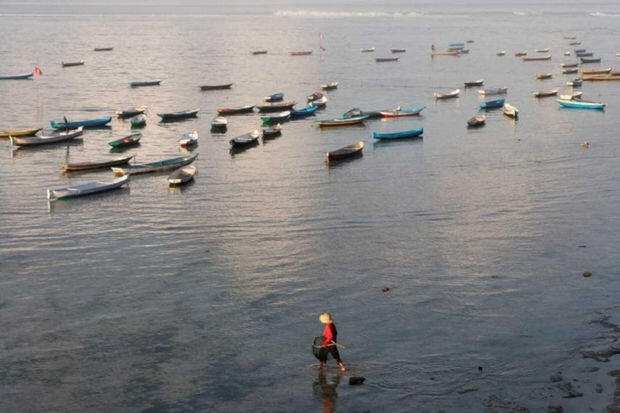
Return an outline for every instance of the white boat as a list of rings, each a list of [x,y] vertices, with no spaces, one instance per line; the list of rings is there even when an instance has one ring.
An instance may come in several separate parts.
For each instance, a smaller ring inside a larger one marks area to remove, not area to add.
[[[176,186],[184,184],[192,180],[196,174],[197,168],[192,165],[188,165],[182,167],[175,170],[169,175],[168,180],[170,186]]]
[[[66,131],[55,131],[44,133],[38,136],[10,137],[11,145],[20,146],[33,146],[67,141],[71,140],[83,134],[83,126],[78,127],[78,128]]]
[[[197,131],[193,131],[183,135],[181,139],[179,140],[179,144],[180,146],[185,148],[192,147],[198,144],[198,133]]]
[[[59,189],[47,189],[47,199],[50,201],[56,201],[57,199],[79,197],[112,190],[119,188],[129,182],[129,175],[124,175],[124,176],[117,178],[110,182],[105,182],[95,181]]]
[[[518,113],[519,113],[518,109],[512,105],[508,103],[505,103],[503,107],[503,112],[505,116],[511,117],[516,119],[518,117]]]

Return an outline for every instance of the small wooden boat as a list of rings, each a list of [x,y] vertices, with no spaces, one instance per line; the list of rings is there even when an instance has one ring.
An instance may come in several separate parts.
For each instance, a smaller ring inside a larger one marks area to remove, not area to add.
[[[538,53],[549,53],[550,49],[549,48],[545,48],[543,49],[536,49],[535,52]]]
[[[217,108],[216,110],[218,114],[223,116],[250,113],[254,111],[255,105],[245,105],[247,106],[235,107],[229,107]]]
[[[533,61],[546,61],[551,60],[551,55],[547,55],[543,56],[534,56],[528,57],[530,56],[524,56],[522,57],[522,61],[526,62]]]
[[[141,128],[146,126],[146,122],[147,118],[144,114],[140,114],[131,118],[130,123],[132,128]]]
[[[212,120],[211,125],[211,133],[226,133],[227,131],[227,124],[228,122],[226,118],[222,116],[217,116]]]
[[[282,125],[278,123],[279,124],[272,125],[268,127],[263,127],[262,130],[262,136],[263,140],[272,139],[276,137],[281,135],[282,127]]]
[[[563,68],[573,68],[578,67],[579,63],[580,62],[573,62],[569,63],[562,63],[561,66]]]
[[[419,116],[421,111],[426,108],[424,106],[417,106],[419,107],[414,107],[400,108],[396,110],[386,111],[381,112],[382,117],[389,118],[397,117],[412,116]]]
[[[576,54],[586,52],[587,49],[585,48],[577,48],[579,49],[574,49],[574,53]]]
[[[576,36],[572,35],[564,35],[563,38],[566,39],[576,39]]]
[[[395,49],[391,49],[391,53],[405,53],[406,51],[406,49],[398,48],[393,48]]]
[[[82,60],[78,61],[68,62],[61,62],[62,66],[63,67],[67,67],[80,66],[85,64],[86,63]]]
[[[585,51],[581,52],[577,52],[575,53],[576,57],[591,57],[595,54],[592,52],[588,52]]]
[[[566,84],[571,87],[578,87],[582,86],[582,78],[578,78],[580,77],[573,79],[572,81],[568,81]]]
[[[558,92],[558,89],[554,89],[552,90],[542,91],[538,91],[532,92],[533,96],[539,98],[552,96],[556,96]]]
[[[179,146],[185,148],[189,148],[194,147],[198,145],[198,133],[197,131],[193,131],[183,135],[179,140]]]
[[[127,156],[121,157],[113,159],[100,160],[88,161],[72,163],[60,164],[60,168],[66,171],[80,171],[87,170],[98,169],[120,165],[126,164],[136,155],[129,155]]]
[[[572,41],[568,43],[570,44],[569,45],[573,46],[577,45],[581,45],[581,42],[579,41]]]
[[[154,80],[150,81],[133,81],[129,83],[129,86],[133,88],[140,87],[153,86],[157,86],[161,84],[162,80]]]
[[[538,74],[536,75],[536,79],[540,80],[551,79],[552,77],[552,73],[546,73],[542,74]]]
[[[485,101],[480,103],[480,108],[488,110],[489,109],[493,109],[503,107],[505,101],[504,97],[499,99],[492,100],[488,101]]]
[[[485,124],[486,120],[486,116],[482,114],[477,114],[468,120],[467,123],[468,127],[472,128],[477,127],[483,126]]]
[[[397,57],[383,57],[379,58],[375,58],[375,61],[378,62],[394,62],[399,60],[399,58]]]
[[[311,50],[305,50],[301,51],[290,51],[289,54],[291,56],[305,56],[310,55],[314,52]]]
[[[282,101],[284,97],[284,93],[280,92],[278,92],[265,97],[264,100],[267,102],[278,102]]]
[[[608,74],[596,74],[594,75],[585,75],[581,78],[586,81],[620,81],[620,75]]]
[[[373,132],[371,136],[375,139],[382,140],[407,139],[420,137],[423,133],[423,127],[415,129],[396,132],[385,133]]]
[[[307,102],[311,102],[319,99],[323,97],[324,96],[322,92],[315,92],[311,94],[306,96],[306,98]]]
[[[257,145],[259,140],[260,134],[258,130],[254,130],[254,131],[238,136],[234,138],[229,141],[231,148],[231,150],[235,150],[244,149]]]
[[[482,86],[484,82],[484,79],[477,79],[479,80],[465,82],[464,85],[465,88],[475,87]]]
[[[63,188],[55,189],[47,189],[47,199],[50,201],[54,201],[65,198],[73,198],[105,192],[117,189],[129,183],[129,176],[125,176],[114,179],[110,182],[95,181]]]
[[[194,154],[188,156],[171,158],[154,162],[142,164],[134,164],[123,167],[111,167],[112,171],[117,175],[127,175],[140,174],[173,170],[191,163],[198,157],[198,154]]]
[[[264,126],[271,125],[284,122],[290,120],[291,112],[289,111],[284,111],[282,112],[274,113],[273,115],[261,116],[262,125]]]
[[[113,148],[119,148],[128,147],[132,146],[139,145],[142,134],[139,132],[134,132],[134,133],[107,143]]]
[[[130,108],[116,111],[116,114],[118,118],[125,119],[131,118],[137,115],[142,114],[146,111],[147,107],[133,107],[135,108]]]
[[[7,138],[11,136],[15,137],[32,136],[38,132],[43,129],[41,128],[30,128],[26,129],[14,130],[1,131],[0,133],[0,137],[3,138]]]
[[[191,181],[194,177],[197,171],[196,167],[192,165],[187,165],[174,170],[168,177],[169,186],[177,186],[182,185]]]
[[[322,84],[321,87],[322,90],[332,90],[337,89],[338,85],[338,82],[329,82],[331,83]]]
[[[447,46],[451,49],[457,50],[462,49],[465,47],[465,44],[461,42],[454,42],[456,43],[451,43]]]
[[[588,63],[599,63],[601,62],[601,58],[592,58],[580,57],[581,63],[587,64]]]
[[[578,73],[579,69],[576,67],[572,67],[570,68],[566,68],[562,69],[562,73],[565,74],[571,74]]]
[[[303,108],[290,111],[290,115],[291,119],[299,119],[314,115],[315,113],[319,108],[319,107],[314,105],[310,105]]]
[[[33,146],[68,141],[80,136],[83,134],[83,127],[81,126],[75,129],[66,131],[53,131],[53,132],[36,136],[9,137],[11,145],[20,146]]]
[[[263,55],[268,53],[268,51],[266,50],[256,50],[251,52],[252,55]]]
[[[596,102],[580,100],[570,99],[572,100],[566,100],[558,99],[557,101],[561,106],[569,108],[591,109],[604,110],[606,104],[601,102]]]
[[[505,52],[507,51],[503,50],[498,52],[495,54],[498,56],[503,56],[507,53]]]
[[[16,74],[4,75],[0,75],[0,80],[18,80],[29,79],[33,77],[34,76],[34,72],[28,72],[30,73]]]
[[[599,74],[606,74],[611,73],[612,69],[611,67],[606,67],[608,68],[602,68],[584,69],[586,68],[581,69],[582,74],[586,75]]]
[[[366,111],[359,108],[353,108],[349,110],[342,115],[343,118],[347,118],[359,116],[366,116],[370,119],[382,118],[382,112],[398,111],[403,107],[397,106],[390,109],[376,110]]]
[[[506,102],[503,106],[503,111],[504,115],[505,115],[512,118],[518,118],[519,111],[516,107]]]
[[[69,129],[74,129],[80,127],[89,128],[93,128],[100,127],[104,126],[111,121],[112,118],[110,116],[106,117],[100,118],[74,121],[50,121],[51,128],[64,130]]]
[[[226,84],[219,84],[207,85],[203,85],[199,86],[202,91],[214,90],[218,90],[229,89],[232,87],[233,83],[228,83]]]
[[[360,49],[360,52],[363,53],[368,53],[373,52],[375,51],[375,47],[371,47],[369,48],[364,48]]]
[[[113,49],[113,47],[95,47],[94,50],[96,52],[108,51],[112,51]]]
[[[196,109],[187,110],[176,112],[158,113],[157,115],[161,118],[161,122],[171,122],[183,120],[190,118],[195,118],[200,109],[196,107]]]
[[[508,88],[506,87],[497,87],[499,88],[484,89],[478,90],[478,94],[487,96],[491,95],[495,95],[506,94]]]
[[[272,103],[265,105],[257,105],[256,107],[260,113],[278,112],[285,111],[290,111],[296,103],[295,101],[288,101],[284,102]]]
[[[514,56],[517,57],[522,57],[527,56],[527,51],[518,51],[514,53]]]
[[[361,116],[349,117],[345,118],[325,119],[315,121],[318,127],[333,127],[344,126],[357,125],[362,124],[364,120],[368,119],[369,115],[363,115]]]
[[[334,161],[349,158],[356,156],[361,155],[364,145],[364,141],[360,141],[355,143],[338,149],[333,151],[327,152],[326,155],[327,161]]]
[[[583,93],[584,92],[578,91],[580,92],[574,92],[571,94],[563,94],[558,97],[562,100],[575,100],[580,99]]]
[[[321,98],[314,100],[309,103],[309,106],[314,106],[318,108],[323,108],[325,107],[328,100],[326,96],[322,96]]]
[[[435,99],[447,99],[459,97],[460,89],[456,89],[449,92],[435,92],[434,95]]]

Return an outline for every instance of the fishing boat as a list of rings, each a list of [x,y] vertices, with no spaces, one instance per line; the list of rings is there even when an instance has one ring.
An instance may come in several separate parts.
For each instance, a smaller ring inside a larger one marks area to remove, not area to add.
[[[182,185],[189,182],[194,179],[194,177],[197,171],[196,167],[192,165],[187,165],[174,170],[168,177],[169,186],[177,186]]]
[[[364,141],[360,141],[355,143],[326,153],[326,158],[328,162],[333,161],[340,160],[357,156],[362,154],[362,152],[364,145]]]
[[[310,55],[314,52],[311,50],[305,50],[301,51],[290,51],[289,54],[291,56],[305,56]]]
[[[109,191],[119,188],[129,183],[129,176],[125,176],[117,178],[110,182],[95,181],[63,188],[55,189],[47,189],[47,199],[50,201],[55,201],[59,199],[80,197]]]
[[[606,74],[611,73],[612,69],[611,67],[606,67],[608,68],[599,68],[587,69],[585,68],[581,69],[582,74],[586,75],[599,74]]]
[[[538,53],[549,53],[550,49],[549,48],[545,48],[543,49],[536,49],[535,52]]]
[[[176,112],[172,112],[160,113],[156,114],[161,118],[161,122],[171,122],[183,120],[190,118],[195,118],[200,109],[196,107],[196,109],[187,110]]]
[[[268,53],[268,51],[266,50],[256,50],[251,52],[252,55],[263,55]]]
[[[116,114],[118,118],[125,119],[131,118],[140,114],[142,114],[146,111],[147,107],[132,107],[134,108],[130,108],[116,111]]]
[[[423,106],[418,106],[416,107],[412,107],[400,108],[396,110],[386,111],[381,112],[382,117],[389,118],[409,116],[419,116],[421,111],[426,108]]]
[[[483,114],[477,114],[468,120],[467,123],[468,127],[472,128],[479,127],[484,125],[486,121],[486,116]]]
[[[318,127],[333,127],[344,126],[357,125],[362,124],[364,120],[368,119],[369,115],[364,115],[360,116],[350,117],[345,118],[325,119],[314,121]]]
[[[338,85],[338,82],[328,82],[330,83],[323,84],[321,85],[321,89],[324,90],[332,90],[337,89]]]
[[[552,73],[546,73],[542,74],[538,74],[536,75],[536,79],[540,80],[551,79],[552,77]]]
[[[229,89],[232,87],[233,83],[227,83],[225,84],[221,84],[203,85],[199,86],[200,90],[204,91],[213,90],[220,90]]]
[[[465,46],[465,44],[461,42],[456,42],[454,43],[450,43],[448,46],[450,49],[457,50],[463,49]]]
[[[319,99],[323,97],[324,96],[322,92],[315,92],[311,94],[306,96],[306,98],[307,102],[311,102]]]
[[[571,81],[567,81],[567,86],[574,87],[578,87],[582,86],[582,78],[577,77]]]
[[[267,127],[263,127],[261,137],[262,135],[263,140],[272,139],[276,137],[281,135],[282,129],[282,125],[278,123],[279,124],[272,125]]]
[[[562,69],[562,73],[565,74],[571,74],[578,73],[579,69],[576,67],[572,67],[570,68],[566,68]]]
[[[514,56],[517,57],[522,57],[527,56],[527,51],[518,51],[514,53]]]
[[[153,86],[157,86],[161,84],[162,80],[153,80],[149,81],[133,81],[128,84],[132,88],[140,87]]]
[[[315,113],[319,108],[318,106],[314,105],[310,105],[303,108],[290,111],[290,118],[294,120],[303,118],[314,115]]]
[[[604,110],[606,104],[601,102],[596,102],[573,99],[568,100],[558,99],[557,101],[561,106],[569,108],[593,109]]]
[[[169,171],[192,163],[198,156],[198,154],[194,154],[188,156],[171,158],[159,161],[141,164],[134,164],[123,167],[113,167],[111,168],[115,175],[128,175],[141,174],[155,172]]]
[[[146,126],[146,122],[147,118],[144,114],[140,114],[131,118],[130,123],[132,128],[141,128]]]
[[[570,51],[565,51],[564,54],[564,56],[570,56],[571,55]]]
[[[479,80],[465,82],[464,85],[465,88],[475,87],[482,86],[484,82],[484,79],[477,79]]]
[[[454,50],[438,51],[434,50],[430,52],[431,57],[438,56],[460,56],[461,52],[460,50]]]
[[[526,62],[533,61],[546,61],[551,60],[551,55],[546,55],[544,56],[524,56],[522,57],[522,61]]]
[[[505,115],[512,118],[518,118],[519,111],[516,107],[506,102],[503,106],[503,111],[504,115]]]
[[[573,68],[578,67],[579,63],[580,62],[572,62],[568,63],[562,63],[560,66],[563,68]]]
[[[68,141],[80,136],[83,134],[83,127],[81,126],[75,129],[66,131],[55,131],[48,133],[35,136],[9,137],[11,145],[20,146],[34,146]]]
[[[231,150],[240,150],[248,148],[254,146],[258,145],[258,141],[260,136],[259,130],[255,130],[244,134],[234,138],[229,141],[230,147],[231,145]]]
[[[576,57],[591,57],[595,54],[592,52],[588,52],[585,51],[581,52],[577,52],[575,53]]]
[[[18,80],[29,79],[33,77],[34,76],[34,72],[30,72],[28,73],[18,74],[0,75],[0,80]]]
[[[434,95],[435,99],[447,99],[459,97],[460,89],[456,89],[449,92],[435,92]]]
[[[185,148],[189,148],[194,147],[198,145],[198,133],[197,131],[193,131],[183,135],[179,140],[179,146]]]
[[[218,114],[224,116],[250,113],[254,111],[255,105],[245,105],[247,106],[233,107],[227,107],[217,108],[216,111]]]
[[[265,126],[284,122],[290,120],[291,112],[289,111],[285,111],[281,112],[275,113],[271,115],[261,116],[262,125]]]
[[[139,132],[134,132],[134,133],[112,141],[107,143],[113,148],[121,148],[134,146],[139,145],[142,134]]]
[[[211,133],[226,133],[227,131],[227,124],[228,122],[226,118],[222,116],[217,116],[212,120],[211,125]]]
[[[309,106],[314,106],[318,108],[323,108],[325,107],[328,100],[326,96],[324,96],[320,98],[312,101],[309,104]]]
[[[349,110],[342,115],[343,118],[347,118],[359,116],[368,116],[369,119],[382,118],[382,112],[386,112],[397,111],[402,108],[400,105],[390,109],[376,110],[371,110],[369,111],[358,108],[353,108]]]
[[[405,53],[406,51],[406,49],[400,48],[393,48],[395,49],[391,49],[391,53]]]
[[[492,95],[497,95],[506,94],[508,88],[506,87],[500,87],[496,88],[484,89],[478,90],[478,94],[481,95],[487,96]]]
[[[596,75],[585,75],[581,78],[586,81],[620,81],[620,75],[608,74],[598,74]]]
[[[506,52],[507,51],[503,50],[498,52],[495,54],[498,56],[505,56]]]
[[[272,103],[265,105],[257,105],[256,107],[260,113],[278,112],[285,111],[290,111],[296,103],[295,101],[287,101],[285,102],[280,102]]]
[[[15,137],[32,136],[38,132],[43,129],[41,128],[30,128],[26,129],[13,130],[1,131],[0,134],[0,138],[7,138],[11,136]]]
[[[601,62],[601,58],[592,58],[580,57],[581,63],[587,64],[588,63],[599,63]]]
[[[362,53],[368,53],[373,52],[375,51],[375,47],[372,47],[368,48],[361,48],[360,51]]]
[[[112,51],[113,49],[113,47],[95,47],[94,50],[96,52],[108,51]]]
[[[278,102],[282,101],[284,97],[284,93],[280,92],[278,92],[265,97],[264,100],[267,102]]]
[[[111,121],[112,118],[109,116],[107,117],[99,118],[82,120],[74,121],[50,121],[51,127],[55,129],[74,129],[80,127],[89,128],[93,128],[100,127],[104,126]]]
[[[489,109],[493,109],[503,107],[505,101],[504,97],[499,99],[492,100],[481,102],[480,104],[480,108],[488,110]]]
[[[556,96],[558,92],[558,89],[554,89],[552,90],[540,91],[536,91],[532,92],[533,96],[539,98],[545,97]]]
[[[399,58],[397,57],[382,57],[378,58],[375,58],[375,61],[378,62],[394,62],[399,60]]]
[[[578,91],[580,92],[574,92],[570,94],[563,94],[558,97],[562,100],[576,100],[580,99],[583,93],[584,92]]]
[[[121,157],[113,159],[97,160],[71,163],[60,164],[60,168],[66,171],[80,171],[98,169],[120,165],[126,164],[136,155],[129,155],[127,156]]]
[[[579,41],[571,41],[573,42],[569,42],[569,45],[573,46],[577,45],[581,45],[581,42]]]
[[[80,66],[85,64],[86,63],[82,60],[78,61],[68,62],[61,62],[62,67],[67,67]]]
[[[423,133],[423,127],[420,128],[402,131],[396,132],[390,132],[386,133],[374,132],[372,134],[373,139],[383,140],[406,139],[420,137]]]

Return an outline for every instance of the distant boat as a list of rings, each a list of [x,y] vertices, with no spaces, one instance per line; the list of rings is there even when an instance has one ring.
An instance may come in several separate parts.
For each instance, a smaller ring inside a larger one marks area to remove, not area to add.
[[[130,108],[116,111],[116,114],[118,118],[124,119],[131,118],[137,115],[142,114],[146,111],[147,107],[133,107],[135,108]]]
[[[322,84],[321,87],[322,90],[332,90],[337,89],[338,85],[338,82],[329,82],[331,83]]]
[[[284,97],[284,93],[280,92],[278,92],[265,97],[264,100],[267,102],[277,102],[282,101]]]
[[[576,57],[591,57],[595,54],[592,52],[588,52],[585,51],[581,52],[577,52],[575,53]]]
[[[66,131],[55,131],[48,133],[35,136],[10,137],[10,141],[11,145],[20,146],[34,146],[55,143],[68,141],[80,136],[83,134],[83,126],[78,127],[78,128]]]
[[[129,176],[125,176],[114,179],[110,182],[95,181],[58,189],[47,189],[47,199],[50,201],[55,201],[59,199],[80,197],[97,193],[105,192],[117,189],[129,183]]]
[[[33,77],[34,76],[34,72],[31,72],[27,73],[20,74],[6,75],[0,75],[0,80],[16,80],[29,79]]]
[[[503,50],[498,52],[495,54],[498,56],[503,56],[507,53],[505,52],[507,51]]]
[[[202,91],[213,90],[217,90],[230,89],[233,84],[234,83],[228,83],[224,84],[220,84],[204,85],[199,86]]]
[[[449,92],[435,92],[433,96],[437,99],[447,99],[459,97],[460,89],[456,89]]]
[[[161,84],[162,80],[154,80],[150,81],[133,81],[129,83],[129,86],[133,88],[139,87],[152,86],[157,86]]]
[[[360,141],[355,143],[326,153],[327,162],[332,161],[341,160],[346,158],[350,158],[356,156],[361,155],[364,145],[364,141]]]
[[[232,150],[239,150],[246,149],[250,147],[258,145],[258,141],[260,134],[258,130],[254,130],[254,131],[238,136],[234,138],[229,141]]]
[[[77,128],[81,126],[85,128],[94,127],[92,128],[100,127],[104,126],[111,121],[112,118],[110,116],[106,117],[92,119],[73,121],[50,121],[51,127],[55,129],[73,129]]]
[[[574,92],[571,94],[563,94],[558,97],[562,100],[569,100],[580,99],[583,93],[584,92],[578,91],[580,92]]]
[[[342,115],[343,118],[348,118],[360,116],[366,116],[369,118],[383,118],[382,112],[386,112],[397,111],[403,108],[400,105],[390,109],[376,110],[372,110],[368,111],[357,108],[353,108],[349,110]]]
[[[382,117],[389,118],[397,117],[414,116],[419,116],[421,111],[426,108],[424,106],[420,106],[416,107],[412,107],[400,108],[396,110],[384,111],[381,112]]]
[[[232,115],[250,113],[254,111],[255,105],[245,105],[247,106],[233,107],[227,107],[217,108],[216,111],[219,115]]]
[[[478,90],[478,94],[487,96],[490,95],[495,95],[506,94],[508,88],[506,87],[500,87],[496,88],[484,89]]]
[[[454,50],[438,51],[434,50],[430,52],[431,56],[460,56],[461,52],[458,50]]]
[[[1,131],[0,134],[0,138],[7,138],[11,136],[16,137],[29,136],[33,136],[43,128],[29,128],[27,129],[13,130]]]
[[[563,68],[573,68],[578,67],[579,63],[580,62],[574,62],[570,63],[562,63],[561,66]]]
[[[580,49],[574,49],[574,53],[577,54],[586,52],[587,49],[583,48],[578,48]]]
[[[300,109],[297,109],[290,111],[290,115],[291,119],[299,119],[314,115],[316,111],[317,111],[319,107],[314,105],[310,105]]]
[[[477,114],[468,120],[467,123],[468,127],[472,128],[477,127],[483,126],[485,124],[486,120],[486,116],[482,114]]]
[[[601,62],[601,58],[590,58],[580,57],[581,62],[584,63],[599,63]]]
[[[322,92],[315,92],[311,94],[306,96],[306,98],[307,102],[311,102],[319,99],[323,97],[324,96]]]
[[[569,108],[593,109],[604,110],[606,104],[601,102],[595,102],[579,100],[572,99],[570,100],[566,100],[558,99],[557,101],[561,106]]]
[[[399,58],[397,57],[384,57],[380,58],[375,58],[375,61],[378,62],[394,62],[399,60]]]
[[[144,114],[138,114],[130,119],[130,123],[132,128],[141,128],[146,126],[146,122],[147,118]]]
[[[187,165],[174,170],[168,177],[169,186],[177,186],[182,185],[189,182],[194,179],[194,177],[197,171],[196,167],[192,165]]]
[[[66,171],[81,171],[88,170],[105,168],[120,165],[126,164],[136,155],[130,155],[113,159],[98,160],[79,162],[72,163],[60,164],[60,168]]]
[[[506,116],[514,118],[518,118],[519,111],[516,107],[508,103],[503,104],[503,112]]]
[[[373,52],[375,51],[375,47],[371,47],[369,48],[364,48],[360,49],[361,54],[362,53],[366,53]]]
[[[550,49],[549,48],[546,48],[542,49],[535,49],[536,53],[549,53]]]
[[[514,53],[515,58],[516,57],[520,57],[527,56],[527,51],[518,51]]]
[[[227,131],[227,124],[228,122],[226,118],[222,116],[217,116],[212,120],[211,125],[211,133],[226,133]]]
[[[198,133],[197,131],[193,131],[183,135],[179,140],[179,143],[180,147],[187,148],[193,147],[197,145],[198,143]]]
[[[183,120],[190,118],[195,118],[200,109],[196,108],[197,109],[185,110],[177,112],[172,112],[158,113],[157,115],[161,118],[161,122],[171,122]]]
[[[262,125],[264,126],[271,125],[284,122],[290,120],[291,112],[289,111],[282,111],[284,112],[275,113],[271,115],[261,116]]]
[[[287,101],[285,102],[273,103],[265,105],[256,105],[257,110],[262,113],[275,112],[291,110],[296,103],[295,101]]]
[[[540,80],[551,79],[552,77],[552,73],[546,73],[542,74],[538,74],[536,75],[536,79]]]
[[[465,88],[475,87],[482,86],[484,82],[484,79],[477,79],[479,80],[465,82],[464,85]]]
[[[504,97],[499,99],[492,100],[488,101],[485,101],[480,103],[480,108],[483,109],[491,109],[503,107],[505,101]]]
[[[595,74],[593,75],[585,75],[583,76],[583,80],[588,81],[620,81],[620,74]]]
[[[558,89],[552,89],[554,90],[542,91],[538,91],[532,92],[533,96],[538,98],[554,96],[557,95],[558,91]]]
[[[576,45],[580,45],[582,43],[579,41],[573,41],[568,43],[570,44],[568,45],[572,45],[572,46]]]
[[[375,139],[382,140],[403,139],[407,139],[419,137],[423,134],[423,127],[415,129],[396,132],[385,133],[373,132],[371,136]]]
[[[315,106],[318,108],[323,108],[325,107],[328,100],[326,96],[321,96],[323,97],[314,100],[309,103],[309,106]]]
[[[611,72],[612,68],[610,67],[606,67],[608,68],[602,68],[584,69],[586,68],[581,69],[582,74],[586,75],[597,74],[607,74]]]
[[[134,133],[107,143],[112,147],[115,148],[121,148],[134,146],[139,144],[142,134],[139,132],[134,132]]]
[[[198,157],[198,154],[188,156],[171,158],[159,161],[142,164],[133,164],[123,168],[119,167],[111,167],[112,171],[117,175],[127,175],[140,174],[173,170],[191,163]]]
[[[113,47],[95,47],[94,50],[95,52],[108,51],[112,51],[113,49]]]
[[[579,69],[576,67],[569,67],[571,68],[566,68],[562,69],[562,73],[565,74],[571,74],[578,73]]]
[[[582,78],[578,78],[580,77],[573,79],[572,81],[568,81],[566,84],[571,87],[578,87],[582,86]]]
[[[357,125],[362,124],[364,120],[365,120],[370,116],[366,115],[350,117],[345,118],[325,119],[315,121],[318,127],[333,127],[344,126]]]
[[[276,137],[281,135],[282,129],[282,125],[278,123],[279,124],[272,125],[267,127],[263,127],[261,137],[262,135],[263,140],[270,139],[272,139]]]
[[[391,49],[391,52],[394,53],[405,53],[406,51],[406,49],[399,48],[398,48]]]
[[[545,56],[531,56],[533,57],[524,56],[522,57],[522,61],[526,62],[531,61],[544,61],[551,60],[551,55],[547,55]]]
[[[252,55],[261,55],[266,54],[269,52],[266,50],[256,50],[251,52]]]
[[[85,64],[86,63],[82,60],[78,61],[68,62],[61,62],[62,67],[67,67],[80,66]]]
[[[312,50],[304,50],[302,51],[291,51],[290,50],[289,55],[294,56],[303,56],[310,55],[312,54]]]

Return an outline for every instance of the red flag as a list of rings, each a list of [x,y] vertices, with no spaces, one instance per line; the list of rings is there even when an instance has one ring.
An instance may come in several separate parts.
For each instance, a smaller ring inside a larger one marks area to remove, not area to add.
[[[43,74],[43,73],[39,67],[37,66],[35,66],[34,69],[34,74],[39,76]]]

